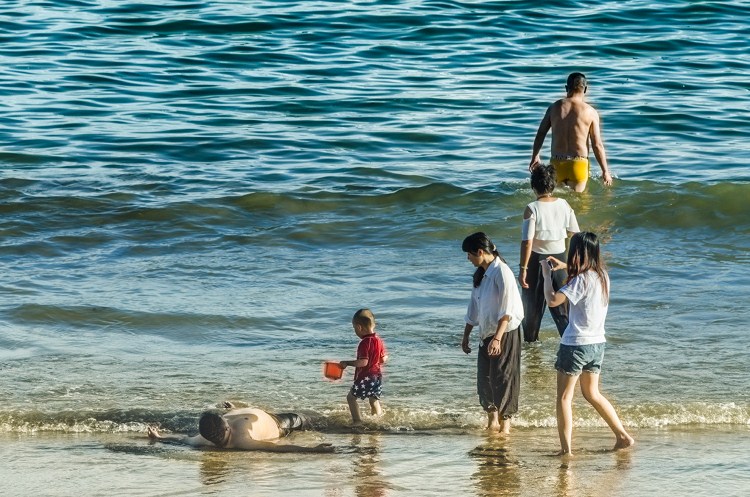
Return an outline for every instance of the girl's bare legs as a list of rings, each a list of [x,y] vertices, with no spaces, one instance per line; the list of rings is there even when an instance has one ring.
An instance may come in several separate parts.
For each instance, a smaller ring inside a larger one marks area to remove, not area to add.
[[[569,375],[559,371],[557,373],[557,398],[556,405],[557,425],[561,448],[559,455],[570,454],[572,449],[571,443],[572,437],[572,403],[575,386],[579,378],[579,375]]]
[[[581,390],[584,397],[595,409],[612,430],[616,437],[617,441],[614,448],[619,449],[630,447],[634,444],[634,440],[625,430],[615,410],[611,404],[599,391],[599,374],[589,373],[584,371],[581,376]]]

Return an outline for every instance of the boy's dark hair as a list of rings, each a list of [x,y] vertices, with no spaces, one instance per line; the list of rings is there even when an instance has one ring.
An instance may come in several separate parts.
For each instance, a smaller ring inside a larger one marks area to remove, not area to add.
[[[369,330],[373,328],[375,324],[375,319],[374,315],[370,309],[366,308],[363,308],[356,311],[352,319],[352,322],[362,326]]]
[[[217,411],[205,411],[199,421],[199,431],[202,436],[219,447],[226,445],[226,433],[228,426],[227,421]]]
[[[552,165],[539,165],[532,171],[530,183],[533,190],[539,195],[552,193],[556,185],[556,171]]]

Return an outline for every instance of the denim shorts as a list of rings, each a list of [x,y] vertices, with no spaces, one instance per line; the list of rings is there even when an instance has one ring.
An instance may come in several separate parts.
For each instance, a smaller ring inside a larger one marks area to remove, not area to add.
[[[584,371],[596,374],[600,373],[605,350],[605,342],[594,344],[573,346],[560,344],[558,351],[555,368],[559,371],[569,375],[578,375]]]

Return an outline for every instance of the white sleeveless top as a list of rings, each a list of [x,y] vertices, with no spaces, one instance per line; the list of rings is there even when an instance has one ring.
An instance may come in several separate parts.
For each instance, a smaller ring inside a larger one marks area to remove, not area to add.
[[[522,240],[532,240],[532,250],[539,254],[562,254],[565,250],[565,241],[568,232],[576,232],[580,231],[574,211],[564,199],[558,198],[550,202],[534,201],[527,206],[531,212],[530,218],[524,219],[522,229]]]

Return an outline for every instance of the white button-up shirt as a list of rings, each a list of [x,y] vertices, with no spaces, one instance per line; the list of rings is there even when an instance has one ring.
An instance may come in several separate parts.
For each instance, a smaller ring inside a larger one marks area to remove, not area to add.
[[[502,317],[508,315],[509,319],[507,331],[514,330],[519,327],[524,316],[522,301],[515,277],[508,265],[502,262],[497,256],[488,267],[479,286],[472,290],[471,298],[465,318],[465,322],[480,329],[480,339],[483,340],[495,333],[499,322]]]

